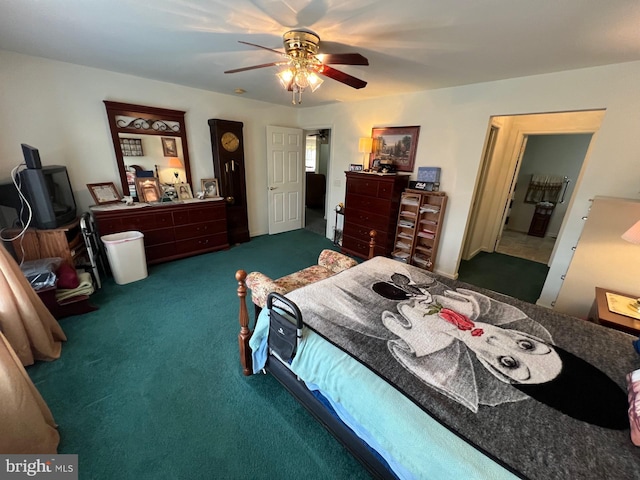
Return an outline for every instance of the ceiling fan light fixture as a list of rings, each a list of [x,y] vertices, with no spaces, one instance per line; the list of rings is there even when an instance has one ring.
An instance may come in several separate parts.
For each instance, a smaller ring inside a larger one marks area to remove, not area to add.
[[[322,76],[328,77],[353,88],[359,89],[367,86],[366,82],[327,65],[328,64],[361,65],[369,65],[368,60],[360,54],[354,53],[330,54],[319,54],[319,45],[320,39],[318,35],[306,29],[288,31],[283,35],[284,53],[264,46],[242,41],[240,43],[270,51],[284,57],[284,61],[267,63],[229,70],[223,73],[235,73],[262,68],[277,66],[286,66],[276,74],[284,89],[292,92],[293,104],[302,104],[302,93],[306,88],[315,92],[323,82]]]
[[[276,74],[280,82],[283,87],[284,88],[288,90],[295,75],[295,73],[292,68],[286,68]]]
[[[323,79],[318,76],[315,72],[310,72],[308,75],[307,79],[312,92],[315,92],[321,85],[324,81]]]

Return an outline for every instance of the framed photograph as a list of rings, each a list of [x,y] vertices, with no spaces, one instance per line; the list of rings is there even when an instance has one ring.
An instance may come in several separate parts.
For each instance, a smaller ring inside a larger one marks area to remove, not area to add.
[[[177,157],[177,147],[175,138],[165,137],[161,137],[162,145],[163,149],[163,153],[165,157]]]
[[[361,164],[350,164],[349,169],[349,171],[363,171],[363,165]]]
[[[162,197],[162,193],[158,179],[154,177],[136,177],[136,189],[138,193],[138,197],[140,201],[149,203],[154,202],[160,202]]]
[[[216,178],[211,178],[207,179],[201,179],[201,188],[204,193],[204,198],[219,198],[220,196],[218,181]]]
[[[88,189],[96,204],[97,205],[101,205],[120,202],[121,198],[113,182],[107,182],[105,183],[101,183],[87,184]]]
[[[193,198],[193,197],[190,185],[187,183],[178,183],[174,185],[177,193],[177,196],[178,200],[182,200],[189,199]]]
[[[372,128],[372,151],[370,159],[370,165],[375,165],[376,160],[384,164],[390,161],[395,167],[396,171],[407,172],[412,172],[414,168],[420,126],[410,126],[408,127],[398,127]]]

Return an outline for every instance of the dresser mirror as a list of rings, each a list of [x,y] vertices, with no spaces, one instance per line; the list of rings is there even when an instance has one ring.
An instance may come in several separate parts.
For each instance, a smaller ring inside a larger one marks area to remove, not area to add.
[[[137,198],[135,177],[153,176],[157,178],[161,185],[167,186],[185,182],[194,187],[192,183],[184,117],[186,112],[159,108],[109,101],[104,101],[107,113],[123,194]]]

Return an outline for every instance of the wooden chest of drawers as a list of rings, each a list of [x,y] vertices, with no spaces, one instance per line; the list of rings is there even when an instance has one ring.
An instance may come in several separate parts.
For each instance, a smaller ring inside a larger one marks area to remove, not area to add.
[[[369,233],[371,229],[377,230],[375,255],[389,256],[393,248],[396,224],[401,195],[408,183],[409,175],[380,175],[356,172],[346,172],[346,188],[342,252],[366,259],[369,252]]]
[[[148,264],[154,264],[218,250],[229,247],[227,231],[226,207],[223,200],[209,201],[204,200],[183,203],[162,205],[139,208],[123,207],[115,209],[106,209],[94,208],[92,212],[100,235],[129,231],[139,231],[143,233],[146,259]]]

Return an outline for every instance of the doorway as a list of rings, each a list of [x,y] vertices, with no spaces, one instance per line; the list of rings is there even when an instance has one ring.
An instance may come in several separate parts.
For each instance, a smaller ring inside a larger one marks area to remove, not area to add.
[[[305,221],[304,228],[315,233],[326,236],[327,224],[326,209],[328,168],[330,157],[331,129],[318,129],[316,130],[305,130]]]
[[[498,236],[495,251],[500,253],[541,263],[548,264],[571,197],[591,140],[592,133],[577,134],[527,135],[525,147],[515,173],[515,177],[502,229]]]
[[[561,237],[564,224],[565,213],[571,209],[575,193],[579,187],[581,175],[591,146],[604,116],[604,110],[520,115],[491,117],[479,172],[462,254],[462,260],[471,260],[480,252],[494,253],[499,248],[506,248],[507,240],[501,242],[502,236],[511,230],[528,230],[537,203],[515,202],[522,196],[526,196],[533,172],[550,175],[540,169],[548,169],[558,175],[570,177],[562,204],[554,214],[545,234],[552,238],[551,252],[546,263],[550,266],[553,262],[557,244],[556,240]],[[563,151],[572,149],[571,162],[576,162],[570,170],[554,170],[554,159],[548,153],[564,142],[572,147],[562,147]],[[529,154],[530,140],[534,147]],[[525,163],[525,155],[532,155]]]

